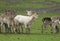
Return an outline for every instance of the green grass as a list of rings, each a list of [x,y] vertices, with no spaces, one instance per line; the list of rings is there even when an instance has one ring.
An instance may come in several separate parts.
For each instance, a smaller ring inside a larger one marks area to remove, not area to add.
[[[49,30],[49,27],[47,25],[48,29],[47,27],[47,33],[43,33],[42,35],[41,30],[42,21],[41,21],[43,17],[47,17],[56,16],[60,16],[60,13],[48,13],[46,14],[39,14],[39,15],[38,19],[34,22],[32,23],[31,28],[31,34],[0,34],[0,41],[60,41],[60,32],[57,34],[51,34]],[[0,3],[0,10],[9,9],[21,9],[34,8],[51,8],[53,6],[47,5],[38,4],[24,3],[20,3],[13,5],[13,3],[6,2],[1,0]],[[33,2],[31,1],[42,2],[46,0],[44,0],[24,0],[27,2]],[[52,0],[53,1],[60,2],[60,0]],[[24,13],[20,13],[22,12],[18,13],[19,14],[26,14]],[[2,14],[1,12],[0,14]],[[59,27],[59,29],[60,29],[60,28]],[[51,1],[51,0],[50,0],[50,1]]]
[[[39,34],[41,35],[37,34],[26,35],[22,34],[24,35],[19,34],[21,35],[17,34],[18,35],[14,34],[10,34],[6,35],[1,34],[0,37],[0,41],[49,41],[47,40],[52,41],[59,41],[60,40],[60,36],[59,38],[60,35],[54,35],[55,34],[51,35],[45,35]]]
[[[30,2],[34,1],[35,2],[39,2],[50,1],[60,2],[60,0],[25,0],[26,2]]]
[[[47,33],[43,33],[43,34],[41,33],[41,25],[42,25],[41,19],[42,20],[43,17],[60,16],[60,14],[58,13],[39,14],[39,16],[38,19],[35,22],[32,23],[32,25],[31,25],[31,34],[0,34],[0,41],[60,41],[60,33],[55,34],[54,33],[52,34],[50,33],[49,29],[47,30]],[[48,27],[48,28],[50,28]]]
[[[52,5],[48,5],[38,4],[26,3],[18,4],[14,5],[10,5],[2,4],[1,2],[0,6],[0,10],[9,9],[13,9],[17,10],[21,9],[19,10],[23,9],[34,8],[49,8],[54,7]]]
[[[17,2],[13,3],[15,2],[12,2],[12,0],[8,2],[4,1],[5,0],[0,0],[0,10],[9,9],[16,9],[14,10],[22,9],[35,8],[50,8],[55,6],[53,5],[51,5],[39,4],[34,3],[34,4],[28,2],[36,1],[34,2],[44,2],[46,0],[27,0],[23,1],[26,3],[23,3],[22,1],[22,4],[20,0],[17,1],[15,0]],[[59,0],[55,1],[57,0],[50,0],[48,1],[53,1],[60,2]],[[25,1],[26,1],[27,2],[25,2]]]

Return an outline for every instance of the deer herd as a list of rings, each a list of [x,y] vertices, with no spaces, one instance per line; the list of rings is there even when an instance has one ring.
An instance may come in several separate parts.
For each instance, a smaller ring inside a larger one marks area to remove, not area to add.
[[[4,11],[4,14],[2,14],[0,15],[0,34],[2,32],[2,27],[5,28],[5,31],[6,33],[11,33],[12,31],[11,31],[11,28],[14,28],[12,29],[14,33],[20,33],[21,32],[24,33],[23,30],[25,28],[26,33],[30,33],[31,24],[38,18],[38,13],[34,11],[28,10],[26,11],[27,13],[26,13],[27,15],[25,16],[25,15],[18,15],[16,14],[15,10],[6,10]],[[54,30],[54,33],[56,33],[59,32],[58,24],[60,23],[60,16],[53,16],[53,17],[45,17],[42,19],[42,34],[43,32],[46,32],[46,27],[48,25],[50,26],[50,30],[52,34],[53,31]],[[21,26],[21,29],[20,29]],[[25,26],[23,27],[23,26]],[[22,30],[20,31],[20,30]],[[3,26],[4,26],[4,27]]]

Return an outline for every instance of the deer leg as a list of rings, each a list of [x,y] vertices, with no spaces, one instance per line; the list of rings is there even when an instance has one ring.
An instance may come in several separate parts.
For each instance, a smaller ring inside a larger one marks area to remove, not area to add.
[[[59,29],[57,25],[55,27],[56,33],[60,32],[59,31]]]
[[[5,32],[8,33],[8,25],[5,23],[4,22],[5,28]]]
[[[23,25],[21,23],[21,27],[22,33],[24,33],[23,30]]]
[[[20,25],[19,27],[20,23],[18,26],[18,33],[20,33]]]
[[[26,34],[28,31],[28,29],[26,24],[25,23]]]
[[[16,24],[14,27],[14,33],[18,33],[18,26]]]
[[[17,23],[14,21],[13,23],[14,29],[14,33],[20,33],[19,25],[21,24]]]
[[[55,24],[54,26],[54,33],[58,32],[57,31],[57,28],[56,30],[57,26]]]
[[[14,27],[14,31],[13,31],[15,34],[20,32],[18,32],[19,30],[17,25],[15,26]]]
[[[27,25],[27,28],[29,34],[30,32],[30,25]]]
[[[8,24],[8,33],[12,32],[11,31],[11,26],[12,25]]]
[[[53,28],[51,23],[50,25],[50,29],[51,33],[53,33],[52,30]]]
[[[8,30],[10,34],[11,32],[11,27],[8,27]]]

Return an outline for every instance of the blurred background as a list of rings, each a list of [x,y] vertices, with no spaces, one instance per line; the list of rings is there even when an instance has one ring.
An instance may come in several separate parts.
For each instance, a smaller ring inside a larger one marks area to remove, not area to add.
[[[27,10],[34,10],[41,13],[44,12],[42,13],[55,12],[60,12],[60,0],[0,0],[0,12],[6,9],[13,10],[17,10],[15,11],[19,12]]]

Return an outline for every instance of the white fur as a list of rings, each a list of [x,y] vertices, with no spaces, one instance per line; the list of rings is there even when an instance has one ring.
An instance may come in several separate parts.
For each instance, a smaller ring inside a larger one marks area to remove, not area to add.
[[[31,16],[28,16],[18,15],[13,19],[18,23],[20,23],[25,25],[25,26],[29,24],[30,24],[30,22],[38,17],[38,16],[39,15],[35,14]],[[34,18],[34,19],[33,20],[33,18]]]
[[[52,21],[52,22],[58,23],[57,24],[59,23],[60,25],[60,19],[59,21],[60,17],[60,16],[55,16],[51,17]]]
[[[32,11],[26,11],[28,16],[30,16],[32,13]]]

